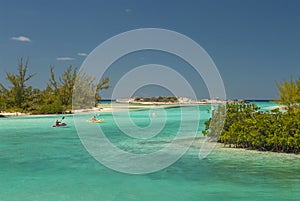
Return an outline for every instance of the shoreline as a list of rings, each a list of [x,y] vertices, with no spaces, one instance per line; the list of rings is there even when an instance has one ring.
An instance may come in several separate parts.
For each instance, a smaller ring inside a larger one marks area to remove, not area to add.
[[[262,154],[266,153],[270,154],[279,155],[286,155],[294,157],[300,159],[300,152],[296,153],[288,152],[282,152],[270,151],[266,151],[254,149],[240,148],[224,146],[224,143],[216,142],[206,142],[214,145],[212,151],[217,148],[228,151],[242,151],[255,153]],[[205,137],[196,137],[192,139],[188,138],[176,139],[175,142],[177,144],[180,146],[188,146],[190,143],[190,148],[197,149],[199,150],[201,147],[205,139]]]
[[[215,150],[219,150],[233,152],[243,152],[247,153],[266,154],[270,154],[276,156],[283,156],[281,155],[293,157],[299,159],[300,159],[300,153],[277,152],[275,151],[266,151],[254,149],[240,148],[224,146],[224,144],[219,142],[211,142],[207,141],[206,143],[212,145],[213,147],[211,151],[212,152]],[[180,138],[173,141],[172,140],[168,141],[159,141],[161,140],[156,141],[152,141],[146,142],[146,144],[148,143],[153,144],[168,143],[172,143],[178,146],[190,147],[188,148],[191,149],[200,151],[199,150],[201,149],[206,138],[204,137],[197,137],[193,138]],[[145,143],[144,141],[143,144]]]
[[[248,148],[244,148],[234,147],[224,146],[224,143],[217,142],[219,143],[216,143],[223,147],[220,148],[227,150],[234,150],[238,151],[241,150],[254,152],[259,153],[265,153],[276,154],[276,155],[280,154],[289,155],[293,156],[300,157],[300,152],[295,153],[291,152],[279,152],[266,150],[264,151],[265,150],[252,149]]]
[[[0,113],[0,117],[4,117],[3,118],[7,117],[28,116],[43,116],[62,115],[69,115],[81,113],[102,112],[100,113],[120,112],[130,110],[137,110],[144,109],[159,108],[163,109],[164,108],[171,108],[178,107],[187,106],[206,105],[204,104],[177,104],[179,103],[173,104],[168,103],[164,104],[159,104],[152,102],[148,102],[146,103],[141,104],[135,103],[119,103],[103,104],[99,104],[99,106],[98,107],[82,109],[78,109],[70,111],[66,111],[65,113],[49,114],[36,114],[17,112],[9,112],[1,111]],[[209,105],[211,104],[206,104]]]
[[[232,101],[219,101],[213,100],[211,101],[201,101],[190,103],[181,103],[159,102],[139,102],[135,101],[131,102],[119,102],[103,104],[100,104],[96,107],[83,109],[78,109],[70,111],[65,111],[65,113],[49,114],[36,114],[17,112],[9,112],[1,111],[0,114],[0,118],[12,117],[23,116],[48,116],[76,114],[81,113],[85,113],[98,112],[103,113],[120,112],[130,110],[153,109],[157,109],[157,108],[161,109],[181,107],[198,106],[206,105],[221,104],[229,103]],[[276,105],[278,106],[272,106],[264,108],[262,108],[268,110],[277,109],[283,111],[285,110],[285,106],[281,105]]]
[[[59,115],[63,115],[80,113],[97,112],[104,112],[102,113],[114,112],[125,111],[129,109],[131,110],[136,109],[140,109],[163,108],[173,108],[178,107],[208,105],[219,104],[223,104],[236,102],[231,100],[224,101],[220,100],[201,100],[203,101],[185,102],[178,102],[174,103],[170,102],[147,102],[131,101],[127,102],[117,101],[114,103],[102,104],[98,103],[100,104],[98,106],[93,108],[79,109],[74,110],[70,111],[65,111],[65,113],[49,114],[36,114],[17,112],[9,112],[1,111],[0,114],[0,118],[10,117],[23,116],[36,116]],[[280,105],[276,106],[272,106],[268,108],[263,108],[268,110],[277,109],[284,110],[286,106]],[[242,101],[240,100],[239,100],[238,102]]]
[[[27,116],[31,115],[28,113],[14,112],[7,112],[1,111],[0,113],[0,117],[5,118],[5,117],[20,116]]]

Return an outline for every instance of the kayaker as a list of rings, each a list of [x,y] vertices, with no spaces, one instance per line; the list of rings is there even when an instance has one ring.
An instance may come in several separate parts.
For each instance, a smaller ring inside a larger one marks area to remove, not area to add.
[[[56,122],[56,126],[59,126],[60,122],[61,123],[57,118]]]
[[[91,121],[97,121],[96,115],[95,117],[94,115],[91,119]]]

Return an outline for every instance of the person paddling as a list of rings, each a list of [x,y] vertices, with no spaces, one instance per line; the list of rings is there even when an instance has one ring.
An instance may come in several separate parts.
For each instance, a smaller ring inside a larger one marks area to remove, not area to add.
[[[56,120],[54,125],[51,126],[53,127],[57,127],[64,126],[68,125],[66,123],[62,123],[62,121],[64,118],[63,116],[61,120],[57,119]]]
[[[56,122],[56,126],[59,126],[60,122],[61,123],[57,118]]]

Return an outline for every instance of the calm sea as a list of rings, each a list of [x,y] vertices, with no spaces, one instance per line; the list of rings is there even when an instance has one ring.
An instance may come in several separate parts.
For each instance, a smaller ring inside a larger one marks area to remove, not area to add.
[[[64,121],[69,125],[59,128],[52,128],[51,126],[57,118],[62,118],[62,116],[36,116],[4,118],[0,119],[0,201],[7,201],[111,201],[115,200],[124,201],[157,201],[180,200],[184,201],[249,200],[300,200],[300,157],[296,155],[264,152],[224,148],[218,145],[209,156],[203,160],[198,159],[199,148],[191,148],[174,164],[158,172],[141,175],[131,175],[117,172],[107,168],[91,157],[82,144],[77,134],[72,115],[65,116]],[[162,131],[152,139],[159,143],[150,143],[125,136],[115,123],[111,113],[101,114],[100,118],[106,119],[104,123],[98,124],[108,135],[109,140],[120,148],[129,152],[140,152],[147,153],[160,148],[164,142],[173,139],[180,125],[180,108],[171,108],[164,110],[168,118]],[[138,110],[130,112],[130,116],[135,124],[146,128],[150,123],[152,110]],[[210,117],[209,106],[200,106],[200,120],[197,135],[201,137],[201,132],[204,128],[204,121]],[[82,125],[88,124],[85,120],[91,117],[87,115],[82,115]],[[276,104],[263,102],[262,107],[274,106]]]

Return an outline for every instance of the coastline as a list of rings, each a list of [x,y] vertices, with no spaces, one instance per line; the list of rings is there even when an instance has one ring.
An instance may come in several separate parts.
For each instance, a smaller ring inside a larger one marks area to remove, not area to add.
[[[31,115],[28,113],[14,112],[7,112],[1,111],[0,113],[0,117],[4,117],[5,119],[5,117],[20,116],[27,116]]]
[[[206,143],[205,141],[207,147],[211,147],[212,145],[212,149],[211,151],[213,154],[214,151],[236,153],[255,154],[266,155],[264,154],[275,156],[277,157],[286,156],[291,158],[300,159],[300,153],[290,153],[284,152],[266,151],[258,150],[254,149],[240,148],[224,146],[224,144],[219,142],[211,142],[207,141]],[[172,143],[178,146],[184,147],[188,147],[194,151],[199,151],[202,147],[203,149],[203,144],[205,140],[205,137],[197,137],[193,138],[180,138],[172,141],[150,141],[146,143],[153,144],[168,143]],[[144,141],[143,144],[145,144]]]
[[[127,101],[117,101],[113,103],[101,104],[100,102],[97,107],[82,109],[78,109],[70,111],[65,111],[65,113],[49,114],[36,114],[17,112],[9,112],[1,111],[0,113],[0,117],[4,117],[26,116],[37,116],[58,115],[75,114],[79,113],[98,112],[104,113],[117,112],[127,111],[128,109],[133,110],[145,109],[160,108],[172,108],[190,106],[204,105],[221,104],[232,103],[237,102],[241,102],[242,100],[237,101],[229,100],[225,101],[219,100],[208,100],[192,101],[174,102],[176,103],[166,102],[142,102],[129,100]],[[283,111],[284,111],[285,107],[280,105],[278,106],[271,106],[267,108],[263,108],[267,110],[277,109],[277,108]]]
[[[100,103],[98,107],[91,108],[81,109],[72,110],[71,113],[68,111],[64,113],[58,114],[36,114],[17,112],[9,112],[1,111],[0,113],[0,117],[4,117],[3,118],[7,117],[28,116],[48,116],[76,114],[80,113],[99,112],[103,113],[120,112],[130,110],[150,109],[155,107],[156,108],[169,108],[183,106],[179,104],[164,104],[160,105],[156,104],[131,104],[115,103],[113,104],[101,104]]]
[[[287,156],[295,158],[300,159],[300,153],[290,153],[284,152],[266,151],[258,150],[254,149],[240,148],[224,146],[224,144],[219,142],[205,142],[215,147],[211,151],[216,150],[218,149],[222,151],[235,152],[255,153],[256,154],[265,154],[265,153],[276,156]],[[175,140],[175,142],[174,143],[180,146],[189,146],[190,144],[190,148],[198,150],[201,148],[205,139],[205,137],[197,137],[195,138],[184,138]],[[170,140],[169,144],[171,142]]]

